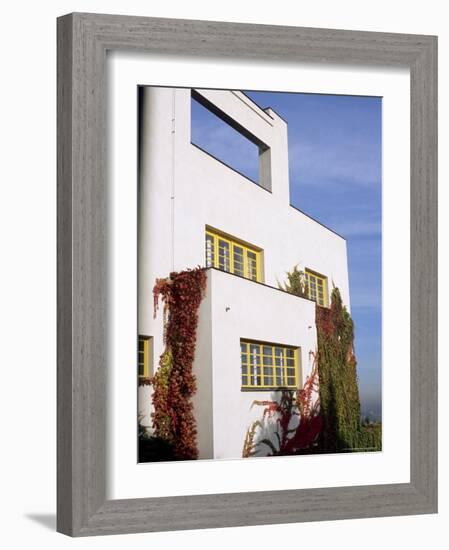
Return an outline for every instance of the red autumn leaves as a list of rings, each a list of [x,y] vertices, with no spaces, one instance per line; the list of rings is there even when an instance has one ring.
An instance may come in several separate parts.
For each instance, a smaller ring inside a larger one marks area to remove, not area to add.
[[[154,390],[153,399],[154,410],[153,417],[153,424],[156,436],[165,439],[174,445],[175,459],[182,460],[196,459],[198,457],[196,424],[191,398],[196,393],[196,381],[193,372],[198,321],[198,310],[204,295],[207,279],[205,268],[198,268],[177,273],[171,273],[168,279],[157,279],[153,290],[155,315],[160,297],[164,304],[164,338],[166,347],[160,361],[160,366],[152,381]]]

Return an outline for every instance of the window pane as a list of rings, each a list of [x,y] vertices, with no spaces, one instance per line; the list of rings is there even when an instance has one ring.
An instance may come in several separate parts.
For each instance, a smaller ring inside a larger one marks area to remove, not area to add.
[[[249,342],[241,342],[241,349],[244,350],[241,354],[241,375],[247,377],[248,382],[245,386],[256,389],[258,388],[269,389],[284,388],[289,387],[294,389],[297,385],[297,360],[296,349],[289,347],[285,347],[278,345]]]
[[[260,386],[262,384],[261,375],[261,368],[259,363],[257,363],[253,365],[251,375],[251,384],[256,386]]]
[[[205,238],[205,259],[206,267],[216,267],[224,271],[231,272],[239,276],[258,281],[258,265],[260,253],[252,250],[248,248],[243,244],[236,242],[230,237],[222,236],[219,234],[214,234],[211,229],[206,231]]]
[[[145,376],[145,339],[141,337],[139,337],[138,344],[138,358],[137,356],[138,364],[138,375],[141,376]]]
[[[272,386],[273,384],[273,372],[272,368],[270,368],[264,367],[263,371],[264,377],[264,385],[267,386]]]
[[[212,235],[206,234],[206,267],[210,267],[214,266],[215,250],[214,252],[214,239]]]
[[[230,271],[230,256],[229,243],[220,239],[218,241],[218,265],[219,269],[226,271]]]
[[[283,386],[284,384],[284,373],[283,369],[276,368],[276,385],[279,386]]]
[[[241,262],[243,262],[243,248],[237,245],[234,245],[234,258]]]
[[[237,245],[233,245],[233,264],[234,272],[236,275],[243,276],[244,274],[244,258],[243,256],[244,252],[243,248]]]
[[[306,279],[308,283],[308,290],[309,298],[317,302],[318,305],[325,306],[327,301],[325,293],[326,283],[326,278],[308,273],[305,273]]]
[[[247,266],[248,271],[247,276],[248,278],[253,280],[257,280],[257,257],[255,253],[248,250],[247,253]]]

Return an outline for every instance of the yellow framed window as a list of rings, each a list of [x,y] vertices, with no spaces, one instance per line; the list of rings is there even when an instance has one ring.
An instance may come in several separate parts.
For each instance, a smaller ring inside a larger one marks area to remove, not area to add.
[[[152,338],[148,336],[139,335],[138,342],[138,374],[139,378],[148,378],[152,376]]]
[[[306,269],[305,272],[305,277],[307,285],[308,293],[310,299],[315,301],[319,306],[328,307],[328,296],[327,277],[324,276],[310,270]]]
[[[299,388],[299,348],[290,346],[245,340],[240,340],[241,352],[241,384],[242,390],[254,390],[295,389]]]
[[[238,275],[255,281],[262,282],[262,252],[261,250],[244,243],[232,237],[210,229],[206,229],[205,242],[206,267],[212,267]]]

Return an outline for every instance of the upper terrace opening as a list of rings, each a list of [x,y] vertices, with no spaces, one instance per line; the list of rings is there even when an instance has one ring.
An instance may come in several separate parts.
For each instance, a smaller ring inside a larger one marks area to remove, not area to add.
[[[269,146],[260,139],[197,91],[192,89],[191,96],[191,142],[205,152],[258,185],[271,192],[271,154]]]

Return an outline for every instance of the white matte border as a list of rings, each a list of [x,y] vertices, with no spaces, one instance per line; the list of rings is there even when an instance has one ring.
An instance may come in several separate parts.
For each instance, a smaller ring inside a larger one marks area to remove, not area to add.
[[[402,69],[306,64],[286,64],[250,61],[206,60],[116,52],[110,52],[107,57],[108,83],[108,167],[110,196],[110,244],[109,283],[110,292],[109,363],[107,397],[108,416],[107,455],[108,498],[133,498],[375,484],[410,482],[410,160],[410,79],[408,70]],[[309,456],[137,464],[136,422],[137,396],[136,380],[137,286],[137,85],[187,86],[192,87],[382,96],[383,208],[382,258],[383,276],[382,377],[383,451],[378,453],[361,453]]]

